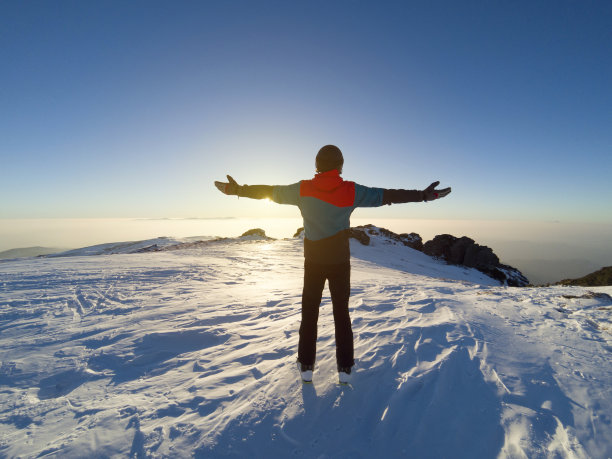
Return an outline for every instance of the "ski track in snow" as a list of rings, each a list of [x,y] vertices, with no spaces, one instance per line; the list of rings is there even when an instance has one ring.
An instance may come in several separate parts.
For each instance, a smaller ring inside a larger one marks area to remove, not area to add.
[[[413,250],[375,239],[371,248],[353,242],[351,312],[357,361],[351,386],[336,385],[334,333],[329,295],[326,290],[319,321],[318,358],[312,386],[301,384],[295,365],[300,313],[303,259],[300,240],[238,242],[167,252],[32,259],[0,264],[0,457],[289,457],[416,457],[423,458],[556,457],[612,457],[612,387],[610,298],[587,292],[612,292],[612,288],[586,289],[578,287],[505,288],[475,270],[443,264]]]

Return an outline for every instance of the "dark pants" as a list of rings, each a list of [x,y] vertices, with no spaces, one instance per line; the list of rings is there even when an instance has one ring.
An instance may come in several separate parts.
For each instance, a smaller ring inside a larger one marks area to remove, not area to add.
[[[350,367],[354,366],[353,337],[348,307],[350,292],[350,263],[332,264],[320,264],[306,261],[304,271],[304,283],[302,299],[302,320],[299,333],[298,360],[304,365],[314,365],[316,354],[317,324],[321,299],[325,281],[328,280],[332,303],[335,328],[336,350],[336,359],[339,367]]]

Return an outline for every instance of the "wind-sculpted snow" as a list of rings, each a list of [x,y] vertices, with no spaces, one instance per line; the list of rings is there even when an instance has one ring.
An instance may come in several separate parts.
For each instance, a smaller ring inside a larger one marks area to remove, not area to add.
[[[336,385],[333,321],[329,296],[324,297],[319,323],[318,358],[313,385],[302,385],[294,365],[298,338],[303,260],[300,239],[279,241],[249,240],[187,245],[168,251],[96,256],[79,256],[17,260],[0,265],[0,457],[408,457],[433,458],[556,457],[610,457],[612,453],[612,349],[610,288],[586,289],[581,287],[505,288],[476,270],[446,265],[410,248],[378,241],[367,247],[351,241],[353,254],[351,311],[357,361],[351,386]]]

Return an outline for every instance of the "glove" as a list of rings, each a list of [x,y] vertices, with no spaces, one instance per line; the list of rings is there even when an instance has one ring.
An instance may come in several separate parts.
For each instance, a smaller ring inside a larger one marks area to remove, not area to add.
[[[423,191],[423,195],[424,201],[429,201],[445,197],[452,191],[450,187],[436,191],[435,187],[439,185],[440,181],[436,181],[430,185]]]
[[[216,181],[214,183],[217,188],[223,193],[227,195],[238,195],[241,187],[237,183],[231,176],[227,175],[227,180],[228,178],[229,183]]]

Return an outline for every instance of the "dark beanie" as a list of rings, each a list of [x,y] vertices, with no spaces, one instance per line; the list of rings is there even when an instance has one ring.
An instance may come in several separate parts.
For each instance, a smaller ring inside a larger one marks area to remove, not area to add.
[[[322,172],[326,172],[335,169],[341,171],[343,163],[344,162],[342,153],[340,149],[334,145],[326,145],[320,149],[316,157],[316,165],[317,171]]]

